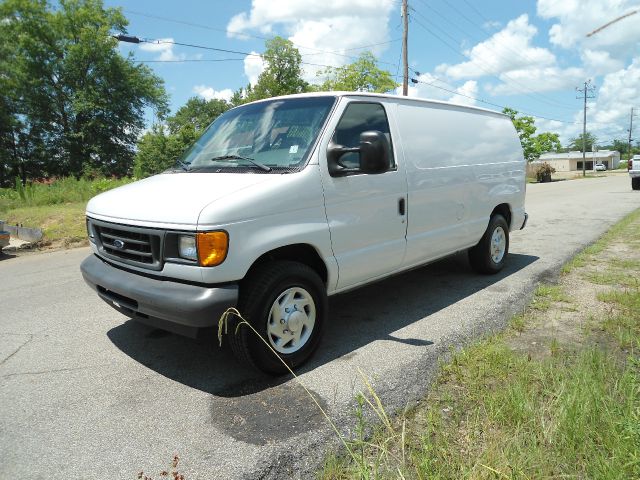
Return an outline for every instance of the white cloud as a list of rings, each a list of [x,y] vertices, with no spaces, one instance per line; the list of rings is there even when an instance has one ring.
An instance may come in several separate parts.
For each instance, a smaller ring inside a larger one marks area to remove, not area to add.
[[[594,76],[620,70],[624,67],[624,63],[620,60],[612,58],[608,51],[586,49],[582,51],[581,56],[585,70]]]
[[[251,10],[234,16],[226,27],[229,36],[237,36],[248,31],[255,30],[263,34],[272,34],[273,30],[283,31],[297,47],[303,56],[305,79],[309,81],[316,81],[316,72],[324,67],[316,65],[340,66],[352,61],[354,53],[347,50],[389,41],[388,24],[389,16],[397,6],[393,0],[325,0],[321,2],[314,0],[252,0]],[[379,55],[387,46],[377,45],[370,48],[374,54]]]
[[[264,71],[265,67],[264,63],[261,57],[256,52],[252,51],[252,55],[246,56],[244,60],[244,72],[252,86],[256,84],[258,79],[259,75]]]
[[[475,105],[477,101],[473,99],[476,98],[478,94],[478,82],[471,80],[469,80],[460,87],[456,89],[457,94],[450,98],[449,101],[453,103],[464,105]],[[473,97],[475,98],[468,98]]]
[[[611,0],[607,1],[597,0],[538,0],[537,7],[537,14],[545,19],[550,19],[558,21],[549,29],[549,38],[552,44],[568,49],[579,45],[592,49],[608,50],[613,56],[621,58],[637,47],[640,27],[640,14],[633,15],[611,25],[590,37],[585,36],[589,33],[615,19],[638,8],[638,0]]]
[[[555,55],[547,49],[533,46],[532,43],[538,29],[530,23],[527,15],[522,15],[507,24],[504,29],[465,52],[469,60],[463,63],[452,65],[444,64],[437,66],[435,72],[455,80],[469,78],[476,79],[488,76],[494,76],[501,81],[496,84],[485,84],[484,89],[493,95],[510,95],[571,89],[585,78],[586,73],[583,68],[576,66],[565,68],[558,65]],[[600,63],[599,71],[607,71],[616,63],[603,52],[596,51],[585,54],[585,58]]]
[[[143,51],[155,53],[159,53],[159,56],[155,58],[155,60],[168,61],[178,60],[182,60],[186,58],[186,55],[182,54],[176,55],[173,50],[173,43],[162,43],[163,42],[174,42],[174,38],[164,38],[157,41],[161,43],[139,43],[139,48]]]
[[[587,102],[587,130],[596,136],[600,145],[608,144],[615,139],[626,139],[628,135],[630,108],[637,104],[637,100],[640,96],[640,56],[627,67],[605,75],[599,88],[595,89],[595,98]],[[574,123],[563,123],[536,118],[536,124],[538,132],[547,131],[558,133],[564,146],[572,139],[582,133],[583,109],[578,108],[571,119]]]
[[[584,81],[586,75],[584,69],[577,67],[571,67],[564,69],[557,67],[545,67],[529,66],[531,67],[501,73],[498,77],[504,82],[494,86],[488,85],[485,89],[493,95],[509,95],[536,92],[546,92],[567,89],[572,89],[577,85]]]
[[[216,90],[212,87],[208,87],[204,85],[197,85],[193,87],[193,92],[200,96],[206,100],[219,99],[229,101],[233,95],[234,92],[230,89]]]
[[[441,64],[436,69],[437,73],[446,75],[454,79],[475,78],[490,75],[496,75],[510,71],[533,67],[542,68],[554,65],[556,61],[555,56],[547,49],[532,46],[531,41],[537,32],[537,28],[529,23],[528,15],[524,14],[514,20],[510,21],[504,29],[496,33],[484,42],[479,43],[465,53],[469,60],[455,65]]]
[[[637,105],[640,97],[640,57],[636,57],[628,67],[605,76],[601,87],[596,90],[597,94],[588,114],[596,124],[596,131],[600,131],[602,136],[621,138],[629,134],[625,131],[628,126],[630,108]],[[600,140],[610,140],[604,137]]]

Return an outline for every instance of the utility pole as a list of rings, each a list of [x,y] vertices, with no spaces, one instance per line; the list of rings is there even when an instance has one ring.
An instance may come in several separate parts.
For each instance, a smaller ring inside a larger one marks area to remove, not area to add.
[[[628,159],[631,159],[632,155],[631,156],[632,150],[631,151],[632,134],[634,110],[634,109],[632,106],[631,110],[630,119],[630,123],[628,141],[628,155],[629,155]]]
[[[595,98],[595,86],[591,86],[591,80],[587,80],[584,84],[584,88],[580,89],[576,87],[576,91],[584,94],[584,103],[583,126],[583,142],[582,154],[583,160],[582,165],[583,177],[586,176],[586,120],[587,102],[587,98]],[[579,96],[575,98],[580,98]]]
[[[408,96],[408,83],[409,79],[408,74],[408,9],[407,0],[402,0],[403,31],[403,50],[402,54],[403,58],[403,96]]]

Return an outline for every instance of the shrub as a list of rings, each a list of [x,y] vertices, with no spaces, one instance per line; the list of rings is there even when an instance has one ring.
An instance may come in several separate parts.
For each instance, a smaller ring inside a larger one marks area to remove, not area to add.
[[[551,182],[551,174],[556,172],[555,168],[545,161],[536,171],[536,175],[537,181],[541,183],[544,182]]]

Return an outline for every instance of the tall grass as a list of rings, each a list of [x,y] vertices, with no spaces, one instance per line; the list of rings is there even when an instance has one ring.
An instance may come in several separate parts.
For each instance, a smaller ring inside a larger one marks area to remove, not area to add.
[[[546,318],[554,318],[567,308],[584,318],[591,313],[581,300],[556,286],[540,285],[529,309],[512,321],[512,329],[462,349],[441,370],[438,380],[425,400],[411,411],[393,419],[391,430],[383,418],[378,426],[362,425],[364,417],[360,411],[355,414],[356,432],[373,431],[369,436],[358,435],[352,449],[358,453],[358,461],[341,453],[330,455],[318,477],[324,480],[351,479],[526,479],[561,478],[597,479],[640,479],[640,298],[640,289],[634,279],[638,276],[640,241],[640,210],[636,210],[616,225],[595,244],[585,250],[563,271],[584,280],[596,265],[609,274],[604,283],[612,287],[596,296],[606,307],[606,312],[591,317],[591,324],[582,330],[580,342],[563,344],[554,337],[545,348],[515,349],[511,338],[517,336],[520,344],[540,342],[539,331]],[[627,247],[624,258],[600,254],[617,252],[621,243]],[[360,402],[360,408],[378,405]],[[394,434],[402,425],[402,435]]]
[[[92,197],[100,193],[133,181],[127,178],[119,179],[103,178],[92,180],[68,177],[55,180],[50,184],[40,183],[31,183],[23,186],[17,178],[14,188],[0,188],[0,212],[6,212],[13,209],[24,207],[56,205],[70,203],[86,202]]]

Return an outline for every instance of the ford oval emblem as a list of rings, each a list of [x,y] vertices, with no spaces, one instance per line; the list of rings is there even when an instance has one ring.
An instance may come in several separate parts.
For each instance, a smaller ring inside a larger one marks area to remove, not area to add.
[[[118,250],[120,250],[124,249],[125,245],[125,244],[122,240],[118,239],[114,240],[112,246]]]

